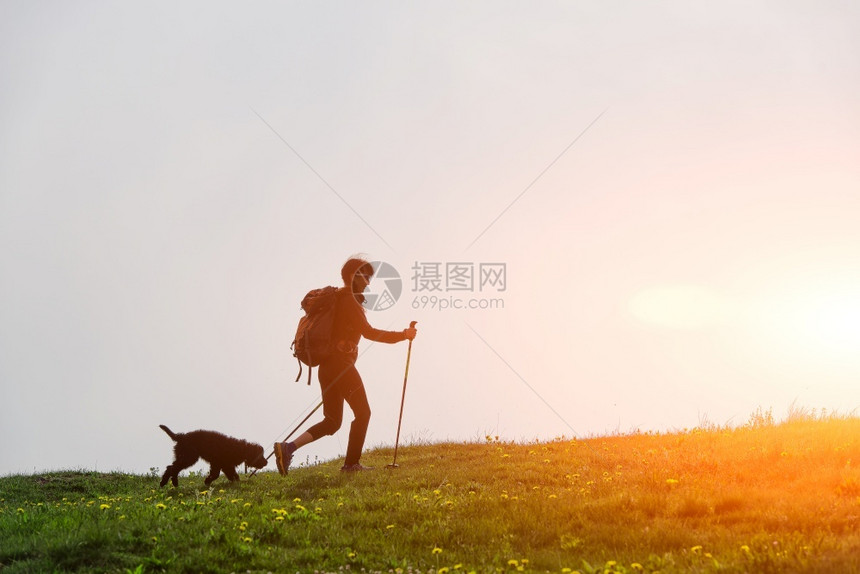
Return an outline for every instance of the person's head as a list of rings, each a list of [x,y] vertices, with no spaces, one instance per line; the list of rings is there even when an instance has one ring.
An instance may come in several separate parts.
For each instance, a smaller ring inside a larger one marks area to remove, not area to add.
[[[364,259],[363,257],[353,256],[344,263],[341,270],[341,276],[345,287],[350,288],[354,293],[359,294],[363,293],[369,283],[374,271],[371,263]]]

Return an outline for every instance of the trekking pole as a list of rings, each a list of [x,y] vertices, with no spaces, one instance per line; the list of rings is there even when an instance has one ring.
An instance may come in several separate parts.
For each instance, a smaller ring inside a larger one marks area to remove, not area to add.
[[[396,438],[393,460],[391,464],[387,465],[387,468],[396,468],[400,467],[396,463],[397,454],[399,443],[399,439],[401,428],[406,389],[412,345],[412,339],[409,340],[407,355],[403,386]],[[413,329],[417,323],[415,320],[410,323],[410,329]]]
[[[322,401],[287,435],[282,441],[288,441],[310,417],[323,405]],[[266,455],[266,460],[268,461],[274,453],[274,449],[267,457]],[[255,475],[259,469],[254,469],[250,475],[251,477]]]

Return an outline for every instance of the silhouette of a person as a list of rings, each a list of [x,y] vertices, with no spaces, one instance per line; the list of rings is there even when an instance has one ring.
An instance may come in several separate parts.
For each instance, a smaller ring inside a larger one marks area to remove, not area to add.
[[[310,428],[292,442],[276,442],[274,446],[278,470],[283,475],[287,474],[293,455],[297,449],[324,436],[332,435],[341,427],[345,402],[353,412],[355,418],[351,423],[345,460],[341,470],[347,472],[369,470],[359,463],[365,440],[371,413],[363,382],[355,366],[358,355],[358,344],[361,337],[377,342],[392,343],[414,339],[418,331],[413,327],[398,331],[387,331],[374,328],[368,323],[363,305],[365,291],[373,275],[373,266],[363,258],[351,257],[343,266],[341,270],[343,285],[336,294],[331,353],[319,364],[318,377],[322,393],[324,419]]]

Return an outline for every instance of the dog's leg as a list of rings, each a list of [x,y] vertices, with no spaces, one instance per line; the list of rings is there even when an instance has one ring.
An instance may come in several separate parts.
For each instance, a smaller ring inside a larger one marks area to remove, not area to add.
[[[195,464],[199,458],[196,454],[184,453],[177,453],[177,457],[173,464],[169,465],[166,470],[161,482],[161,486],[165,485],[169,477],[174,487],[178,487],[178,474],[183,470]]]
[[[224,469],[224,473],[230,481],[238,481],[239,477],[235,468],[229,466]]]
[[[178,474],[183,468],[177,468],[176,462],[168,466],[165,471],[163,475],[160,483],[160,487],[165,486],[170,479],[174,487],[178,486]]]
[[[164,487],[170,479],[172,474],[173,466],[174,465],[169,465],[166,469],[162,476],[160,484],[160,487]]]
[[[221,471],[219,467],[215,465],[211,465],[209,474],[204,481],[204,482],[207,487],[215,480],[220,476]]]

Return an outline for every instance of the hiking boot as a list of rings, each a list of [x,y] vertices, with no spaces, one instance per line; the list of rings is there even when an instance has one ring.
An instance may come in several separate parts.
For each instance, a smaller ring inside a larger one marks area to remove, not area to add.
[[[275,454],[277,467],[279,472],[282,476],[287,476],[289,468],[295,449],[290,447],[291,446],[283,442],[276,442],[274,445],[274,452]]]
[[[357,472],[373,470],[373,467],[367,467],[363,466],[359,463],[349,465],[345,465],[339,470],[342,472]]]

